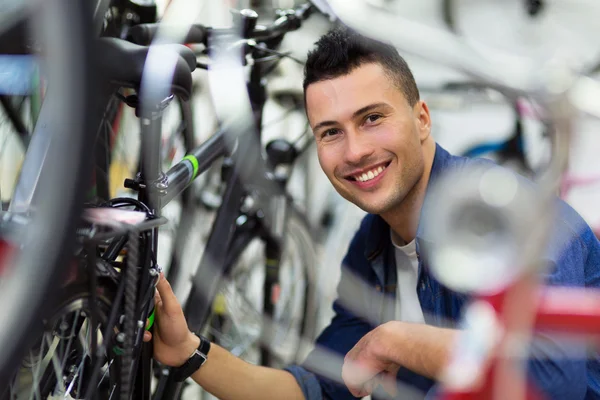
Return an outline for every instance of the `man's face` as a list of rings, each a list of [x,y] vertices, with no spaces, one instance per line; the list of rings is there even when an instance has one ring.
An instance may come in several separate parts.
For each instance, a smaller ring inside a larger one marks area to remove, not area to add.
[[[412,108],[401,91],[378,63],[369,63],[356,68],[347,75],[311,84],[306,89],[307,114],[316,139],[318,156],[321,167],[335,188],[344,197],[368,213],[381,214],[397,208],[420,179],[424,171],[424,161],[422,143],[429,136],[430,126],[429,112],[425,103],[419,102]]]

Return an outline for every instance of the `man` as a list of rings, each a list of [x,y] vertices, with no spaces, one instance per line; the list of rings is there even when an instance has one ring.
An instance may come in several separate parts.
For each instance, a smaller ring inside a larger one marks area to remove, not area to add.
[[[307,116],[315,137],[320,164],[334,187],[343,197],[368,212],[348,249],[334,308],[335,316],[317,340],[317,350],[309,355],[303,366],[292,366],[282,370],[249,365],[213,343],[206,362],[191,377],[212,394],[224,399],[349,399],[370,393],[377,382],[371,379],[349,382],[352,392],[341,383],[341,362],[335,370],[319,371],[323,352],[343,357],[359,344],[351,353],[353,358],[378,369],[383,380],[392,373],[401,382],[423,395],[429,392],[448,358],[457,331],[452,329],[467,298],[445,288],[431,276],[420,255],[420,244],[427,234],[419,226],[421,209],[429,187],[445,170],[483,162],[451,156],[435,142],[431,135],[431,120],[427,105],[422,100],[409,67],[393,48],[370,40],[343,29],[337,29],[320,38],[307,60],[304,85]],[[556,265],[549,282],[567,285],[597,285],[599,245],[589,228],[575,212],[563,203],[561,210],[561,230],[570,232],[563,251],[550,261]],[[550,358],[541,353],[529,363],[529,375],[545,393],[556,399],[585,399],[600,395],[600,370],[595,363],[558,357]],[[169,366],[181,366],[199,346],[200,339],[189,332],[181,309],[167,282],[163,278],[158,285],[157,306],[158,324],[154,331],[155,359]]]

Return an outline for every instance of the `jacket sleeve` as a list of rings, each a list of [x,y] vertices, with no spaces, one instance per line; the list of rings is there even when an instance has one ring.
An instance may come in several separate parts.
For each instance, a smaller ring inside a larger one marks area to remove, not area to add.
[[[364,245],[365,239],[360,229],[352,241],[343,262],[341,278],[337,288],[337,300],[333,303],[334,316],[331,322],[323,331],[317,339],[314,350],[309,354],[301,366],[295,365],[287,367],[287,371],[293,374],[303,391],[305,398],[309,400],[332,399],[348,400],[355,399],[344,385],[341,376],[341,370],[345,354],[366,334],[374,327],[365,320],[355,314],[368,315],[369,310],[356,310],[354,305],[363,306],[368,305],[362,292],[372,286],[367,283],[373,278],[368,276],[367,260],[364,255]],[[346,303],[347,298],[352,300],[352,312],[347,308]]]
[[[295,377],[303,391],[305,398],[309,400],[332,399],[355,399],[343,383],[341,377],[341,371],[345,354],[372,328],[366,323],[358,320],[350,313],[338,304],[334,303],[335,316],[330,324],[317,339],[315,347],[301,366],[295,365],[285,368]]]

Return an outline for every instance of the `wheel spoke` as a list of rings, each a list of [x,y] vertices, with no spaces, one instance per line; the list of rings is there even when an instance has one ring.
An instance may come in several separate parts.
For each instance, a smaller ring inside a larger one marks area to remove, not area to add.
[[[107,375],[114,360],[111,360],[105,370],[103,374],[98,383],[97,387],[99,388],[102,382]],[[114,386],[113,389],[114,391]]]
[[[54,350],[51,359],[52,365],[55,371],[57,380],[58,392],[56,395],[60,395],[64,393],[65,389],[63,381],[63,369],[61,368],[61,364],[59,360],[55,356],[57,352]],[[48,339],[49,334],[44,334],[45,338],[48,342],[48,347],[50,350],[51,344],[49,337]]]
[[[77,325],[77,321],[79,320],[81,310],[77,310],[76,315],[73,322],[73,327],[72,325],[71,330],[67,344],[66,351],[65,353],[61,353],[64,355],[63,363],[61,365],[61,370],[64,370],[67,357],[70,351],[71,346],[73,337],[75,336],[75,330]],[[60,325],[59,328],[60,330]]]
[[[112,400],[113,396],[114,392],[115,394],[116,385],[114,385],[109,396],[109,400]]]
[[[83,381],[85,365],[85,358],[82,358],[82,360],[79,367],[78,366],[78,370],[77,374],[82,377],[79,379],[77,387],[77,394],[80,395],[81,395],[81,386]]]
[[[78,385],[78,389],[77,393],[80,394],[80,388],[83,378],[83,372],[85,365],[85,359],[86,355],[85,353],[81,355],[81,360],[73,377],[66,392],[65,393],[64,398],[68,398],[66,397],[69,396],[72,389],[74,385],[76,379],[80,377]],[[89,333],[89,325],[86,320],[86,329]]]
[[[39,378],[38,380],[40,370],[42,363],[42,356],[44,353],[44,345],[45,341],[43,337],[42,339],[40,348],[39,359],[33,366],[32,371],[32,388],[35,390],[30,393],[29,400],[33,400],[35,394],[37,400],[42,398],[39,392]],[[34,360],[33,354],[30,350],[30,360]]]

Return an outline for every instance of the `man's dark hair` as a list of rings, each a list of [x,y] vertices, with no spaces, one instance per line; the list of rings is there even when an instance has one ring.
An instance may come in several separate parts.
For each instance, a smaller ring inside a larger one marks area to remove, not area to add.
[[[305,66],[305,73],[303,86],[305,91],[310,84],[317,82],[336,78],[348,74],[358,67],[368,63],[379,63],[384,69],[396,86],[402,91],[410,105],[414,106],[419,99],[419,92],[412,73],[408,65],[393,46],[365,37],[345,27],[340,27],[330,31],[319,39],[316,43],[316,48],[309,52]]]

